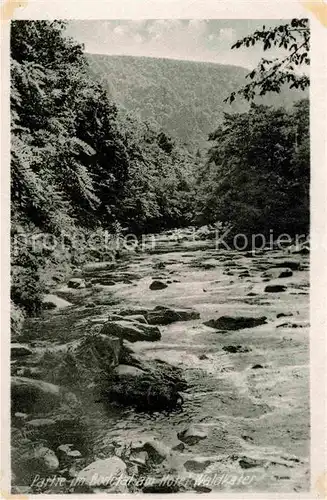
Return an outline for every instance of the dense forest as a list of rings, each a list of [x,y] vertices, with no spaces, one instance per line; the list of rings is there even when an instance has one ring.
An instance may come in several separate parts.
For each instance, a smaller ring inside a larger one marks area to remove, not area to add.
[[[158,85],[155,80],[149,93],[145,81],[143,94],[133,92],[133,79],[124,78],[123,85],[117,70],[113,76],[115,92],[108,92],[108,81],[96,76],[92,59],[84,55],[82,46],[65,36],[65,23],[57,21],[14,21],[11,25],[11,184],[12,288],[12,326],[14,331],[19,331],[24,315],[38,314],[42,307],[42,298],[50,278],[58,280],[75,265],[97,255],[88,255],[81,245],[73,255],[69,236],[77,232],[85,235],[105,228],[114,234],[126,229],[137,235],[171,228],[218,221],[231,224],[237,231],[267,231],[271,228],[292,233],[309,230],[309,105],[307,100],[298,101],[294,106],[278,108],[253,103],[250,109],[230,107],[222,103],[227,91],[239,83],[238,76],[243,77],[243,70],[219,67],[220,75],[226,86],[220,88],[213,78],[208,82],[216,99],[208,99],[208,89],[180,72],[179,87],[167,76]],[[66,236],[66,248],[51,250],[26,244],[26,235],[43,233],[58,236],[63,232]],[[158,119],[129,111],[119,105],[118,80],[122,92],[131,87],[127,99],[134,99],[133,110],[150,99]],[[209,126],[210,147],[194,154],[183,143],[187,138],[201,143]],[[192,103],[198,102],[196,116],[183,114],[180,109],[189,107],[189,101],[183,97],[182,88],[194,96]],[[212,64],[197,70],[197,79],[208,80],[203,72],[215,72]],[[160,113],[166,103],[180,115]],[[141,60],[132,64],[143,68],[150,64]],[[193,75],[188,62],[184,71]],[[136,71],[134,77],[138,82],[143,81]],[[221,116],[220,125],[216,119],[218,112]],[[166,67],[178,64],[165,62]],[[158,100],[161,88],[163,101]]]
[[[111,97],[128,111],[131,111],[142,119],[147,119],[155,126],[167,131],[174,139],[178,139],[191,151],[207,146],[208,135],[223,121],[224,112],[248,112],[249,106],[245,99],[237,99],[232,104],[224,102],[226,97],[245,83],[247,70],[241,67],[203,62],[184,61],[144,57],[122,56],[114,56],[95,54],[86,54],[92,74],[101,81]],[[256,97],[255,102],[260,104],[290,108],[294,102],[304,97],[304,93],[299,90],[291,89],[284,85],[280,93],[270,93],[262,97]]]

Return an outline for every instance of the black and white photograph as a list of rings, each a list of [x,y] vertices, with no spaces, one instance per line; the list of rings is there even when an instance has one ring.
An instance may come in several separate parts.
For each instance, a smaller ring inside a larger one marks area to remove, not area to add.
[[[310,59],[311,25],[308,17],[254,19],[170,18],[160,19],[16,19],[10,21],[10,424],[11,493],[16,495],[53,494],[205,494],[302,494],[310,492],[310,183],[311,172],[310,103]]]

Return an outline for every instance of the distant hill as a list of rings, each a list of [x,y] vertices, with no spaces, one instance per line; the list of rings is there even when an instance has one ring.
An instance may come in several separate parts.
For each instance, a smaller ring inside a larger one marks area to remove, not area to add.
[[[90,64],[91,72],[98,78],[100,77],[113,99],[125,108],[161,128],[171,136],[191,148],[203,147],[206,143],[208,134],[213,131],[222,120],[224,112],[240,112],[248,109],[248,103],[238,100],[231,105],[223,102],[224,98],[244,84],[245,76],[249,71],[240,67],[210,63],[177,60],[127,56],[115,56],[92,54],[86,54]],[[305,92],[286,90],[280,94],[272,94],[260,101],[266,104],[278,106],[290,107],[294,101],[305,97]]]

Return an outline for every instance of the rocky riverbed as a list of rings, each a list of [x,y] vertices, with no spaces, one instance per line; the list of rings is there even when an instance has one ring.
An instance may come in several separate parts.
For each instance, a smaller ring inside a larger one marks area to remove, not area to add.
[[[22,336],[12,343],[12,476],[13,492],[46,493],[107,492],[245,491],[302,492],[309,489],[309,256],[282,250],[271,250],[255,253],[216,249],[212,240],[194,241],[186,235],[176,243],[167,233],[160,236],[155,247],[131,254],[115,263],[95,262],[76,270],[65,286],[60,285],[45,298],[49,309],[41,317],[26,321]]]

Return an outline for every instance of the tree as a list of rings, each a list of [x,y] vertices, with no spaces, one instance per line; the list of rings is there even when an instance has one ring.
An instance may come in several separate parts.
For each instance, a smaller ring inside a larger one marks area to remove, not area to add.
[[[307,100],[296,103],[292,110],[278,109],[252,103],[248,113],[225,114],[225,120],[210,137],[213,145],[208,154],[208,159],[199,181],[198,202],[203,221],[213,222],[217,220],[232,224],[233,231],[247,234],[258,232],[269,235],[269,230],[294,234],[298,231],[307,232],[309,223],[309,195],[308,191],[310,158],[309,151],[309,108]]]
[[[263,50],[266,51],[274,47],[284,49],[288,54],[284,57],[267,59],[262,57],[257,67],[250,72],[246,77],[253,80],[237,91],[231,93],[224,101],[233,103],[237,95],[242,97],[249,101],[254,99],[256,95],[263,96],[269,92],[273,92],[280,93],[281,89],[286,85],[292,88],[303,90],[309,86],[309,77],[304,73],[300,71],[302,67],[310,64],[309,50],[310,48],[310,31],[308,19],[292,19],[290,23],[279,25],[274,28],[268,29],[264,26],[261,30],[257,30],[252,34],[236,42],[232,47],[237,49],[241,47],[251,47],[258,43],[263,44]]]

